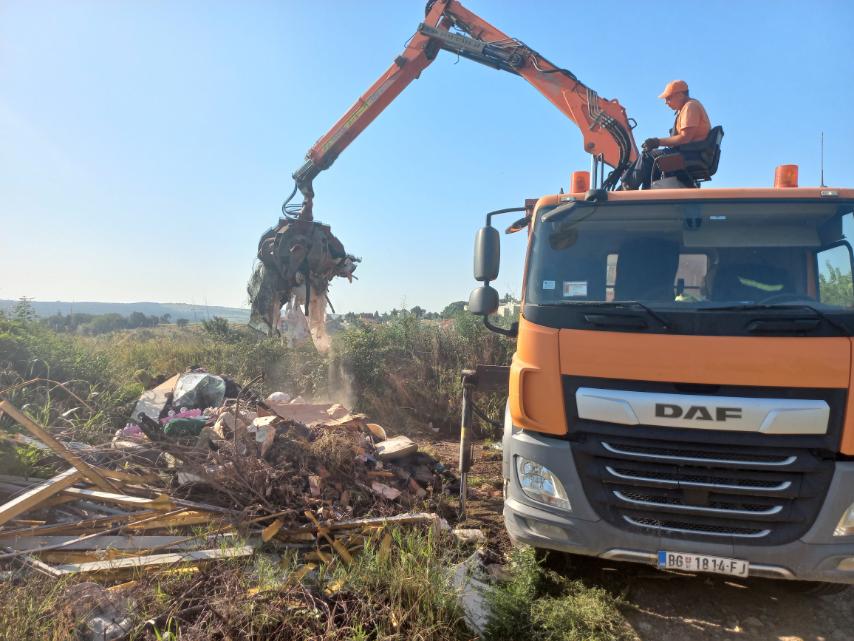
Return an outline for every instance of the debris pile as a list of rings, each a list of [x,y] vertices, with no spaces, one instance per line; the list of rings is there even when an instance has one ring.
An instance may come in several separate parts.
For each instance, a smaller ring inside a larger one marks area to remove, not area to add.
[[[447,524],[431,510],[439,504],[438,497],[457,481],[441,464],[405,436],[388,438],[384,428],[339,405],[307,403],[278,392],[263,399],[225,377],[194,369],[164,381],[141,396],[127,425],[117,432],[109,446],[98,447],[76,444],[73,450],[6,400],[0,400],[0,410],[31,434],[17,436],[55,454],[68,468],[47,480],[0,474],[0,494],[7,495],[0,509],[0,570],[12,571],[21,567],[54,577],[84,573],[120,580],[134,570],[184,563],[198,566],[220,559],[254,555],[260,548],[298,550],[307,562],[350,562],[368,537],[380,536],[387,525],[417,525],[447,528]]]

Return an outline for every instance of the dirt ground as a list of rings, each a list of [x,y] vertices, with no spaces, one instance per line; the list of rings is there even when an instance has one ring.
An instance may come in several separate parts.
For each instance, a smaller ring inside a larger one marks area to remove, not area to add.
[[[607,588],[625,599],[624,613],[642,641],[854,641],[854,588],[837,595],[819,597],[793,594],[778,582],[757,579],[748,581],[710,575],[686,576],[661,572],[643,565],[607,562],[597,559],[567,556],[555,562],[555,568],[570,576],[582,578],[591,584]],[[480,527],[487,532],[491,550],[499,554],[511,544],[503,527],[501,485],[501,452],[488,443],[476,443],[472,470],[466,527]],[[459,444],[451,439],[436,441],[430,445],[445,464],[455,469]]]

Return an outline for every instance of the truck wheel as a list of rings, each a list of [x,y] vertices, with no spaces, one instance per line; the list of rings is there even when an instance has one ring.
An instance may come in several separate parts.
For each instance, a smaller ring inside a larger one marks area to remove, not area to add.
[[[838,594],[845,591],[849,588],[849,584],[809,581],[785,581],[781,583],[785,590],[791,593],[808,596],[828,596]]]

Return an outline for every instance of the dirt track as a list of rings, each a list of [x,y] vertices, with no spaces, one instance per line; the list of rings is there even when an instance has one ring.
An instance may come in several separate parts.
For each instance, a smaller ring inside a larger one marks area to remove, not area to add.
[[[742,581],[709,575],[683,576],[665,573],[638,564],[621,564],[580,557],[566,557],[558,562],[556,569],[622,595],[626,603],[624,613],[642,641],[854,641],[854,590],[831,596],[818,597],[793,594],[777,582],[760,580]],[[473,481],[467,526],[480,527],[488,532],[491,548],[499,552],[509,545],[501,515],[501,455],[497,450],[478,444],[475,448],[475,457],[472,472]],[[458,445],[455,440],[434,442],[433,447],[444,463],[455,467]]]

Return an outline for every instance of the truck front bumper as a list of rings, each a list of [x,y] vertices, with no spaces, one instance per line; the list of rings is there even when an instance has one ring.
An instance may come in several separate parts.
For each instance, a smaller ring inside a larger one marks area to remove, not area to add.
[[[662,535],[623,530],[601,519],[594,511],[587,500],[575,465],[570,442],[509,428],[504,435],[504,481],[505,493],[504,516],[507,530],[513,541],[541,548],[620,561],[656,564],[658,551],[686,552],[747,560],[750,564],[750,576],[854,584],[854,536],[833,537],[833,533],[844,512],[854,501],[854,462],[838,462],[824,504],[812,527],[798,540],[782,545],[746,545],[729,538],[718,542],[694,541]],[[535,501],[524,494],[518,480],[515,463],[517,455],[545,466],[558,477],[567,493],[571,509],[565,510]]]

